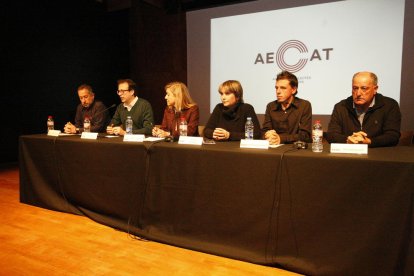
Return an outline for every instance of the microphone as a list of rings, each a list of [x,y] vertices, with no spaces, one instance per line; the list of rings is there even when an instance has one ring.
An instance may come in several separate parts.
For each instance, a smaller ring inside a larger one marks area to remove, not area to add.
[[[296,140],[293,144],[293,147],[297,149],[307,149],[308,147],[307,143],[299,140],[297,142]]]
[[[94,114],[95,118],[98,114],[99,115],[103,113],[116,106],[116,104],[112,104],[111,106]]]

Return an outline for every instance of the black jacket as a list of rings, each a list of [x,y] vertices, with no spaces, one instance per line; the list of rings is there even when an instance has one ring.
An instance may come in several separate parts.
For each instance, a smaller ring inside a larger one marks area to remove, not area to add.
[[[362,127],[359,121],[355,110],[353,107],[353,100],[352,96],[336,104],[332,113],[326,137],[329,143],[346,143],[347,137],[353,134],[353,132],[364,131],[372,141],[370,147],[375,147],[394,146],[398,144],[400,135],[401,119],[401,115],[398,103],[393,99],[377,93],[375,97],[375,104],[368,109],[364,117]]]

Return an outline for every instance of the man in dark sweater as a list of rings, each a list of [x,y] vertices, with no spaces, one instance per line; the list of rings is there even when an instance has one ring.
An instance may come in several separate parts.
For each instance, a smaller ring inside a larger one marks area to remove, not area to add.
[[[142,134],[151,135],[151,133],[154,121],[152,108],[149,102],[144,99],[136,97],[136,91],[135,93],[136,85],[131,79],[122,79],[118,81],[118,88],[117,93],[120,98],[122,103],[118,105],[114,115],[107,129],[107,134],[125,135],[125,123],[127,116],[131,116],[133,122],[132,133],[135,134]]]
[[[92,89],[92,87],[86,84],[81,84],[77,90],[80,101],[76,111],[75,123],[68,122],[64,127],[64,132],[74,134],[83,132],[83,124],[86,116],[90,119],[90,132],[104,132],[109,120],[108,112],[105,106],[101,101],[95,100],[95,95]]]
[[[398,103],[393,99],[377,93],[378,87],[378,80],[376,74],[369,72],[359,72],[354,75],[352,81],[352,96],[345,99],[335,105],[328,128],[327,137],[328,142],[335,143],[367,144],[371,147],[375,147],[394,146],[398,144],[400,135],[401,117],[400,109]]]

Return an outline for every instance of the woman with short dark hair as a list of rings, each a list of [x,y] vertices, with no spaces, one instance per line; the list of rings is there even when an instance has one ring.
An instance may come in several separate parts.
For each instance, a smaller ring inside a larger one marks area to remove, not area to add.
[[[204,129],[204,136],[207,138],[214,139],[220,141],[234,140],[235,141],[240,140],[245,138],[245,124],[248,117],[251,117],[252,121],[254,124],[254,133],[253,137],[256,139],[260,138],[261,133],[260,130],[260,125],[256,114],[253,107],[249,104],[243,102],[243,89],[239,81],[235,80],[229,80],[224,82],[220,85],[218,90],[222,103],[216,105]]]

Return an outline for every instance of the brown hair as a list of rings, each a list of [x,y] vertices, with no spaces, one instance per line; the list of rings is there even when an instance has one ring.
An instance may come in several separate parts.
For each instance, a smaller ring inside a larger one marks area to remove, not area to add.
[[[77,89],[77,91],[85,89],[90,93],[88,94],[94,94],[94,93],[91,86],[86,84],[84,84],[80,85]]]
[[[297,77],[293,74],[287,71],[283,71],[277,75],[276,80],[276,81],[281,80],[287,80],[289,81],[289,85],[293,88],[296,88],[296,95],[298,92],[298,81]]]
[[[221,92],[230,92],[234,94],[236,98],[238,103],[243,102],[243,89],[239,81],[235,80],[227,80],[220,85],[218,91]]]
[[[136,92],[135,91],[136,87],[136,83],[133,80],[129,79],[119,79],[117,82],[118,85],[123,83],[127,83],[128,84],[128,88],[131,92],[132,89],[134,92],[134,94],[132,95],[136,96]]]

